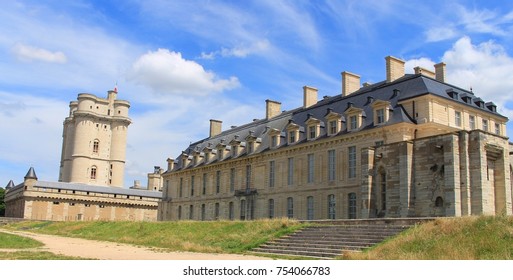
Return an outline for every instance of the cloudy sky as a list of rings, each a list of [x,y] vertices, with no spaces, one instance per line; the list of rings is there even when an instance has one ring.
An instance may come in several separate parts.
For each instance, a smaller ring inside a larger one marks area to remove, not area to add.
[[[69,102],[76,99],[78,93],[88,92],[102,97],[118,83],[119,98],[131,101],[130,117],[134,120],[128,131],[126,186],[131,186],[136,179],[146,185],[146,175],[156,165],[165,166],[167,157],[176,157],[190,142],[208,137],[209,119],[222,119],[224,128],[245,123],[265,116],[265,100],[270,99],[282,102],[282,109],[292,109],[302,105],[302,86],[307,85],[319,88],[319,95],[338,95],[341,91],[340,72],[347,71],[359,74],[363,82],[377,82],[385,79],[385,56],[390,55],[406,60],[407,73],[418,65],[428,68],[440,61],[447,63],[447,82],[463,88],[472,88],[476,95],[499,106],[499,112],[513,119],[513,1],[404,1],[400,0],[362,1],[287,1],[269,0],[247,1],[166,1],[162,0],[76,1],[1,0],[0,21],[0,186],[4,187],[10,179],[19,184],[29,167],[33,165],[40,180],[54,181],[58,179],[62,137],[62,122],[67,115]],[[513,128],[510,123],[508,135],[512,135]]]

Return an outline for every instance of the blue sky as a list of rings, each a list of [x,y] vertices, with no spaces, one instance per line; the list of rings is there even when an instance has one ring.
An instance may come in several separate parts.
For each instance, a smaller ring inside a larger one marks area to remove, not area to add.
[[[119,98],[131,101],[130,117],[134,121],[129,128],[125,180],[127,188],[139,179],[145,186],[147,173],[152,171],[154,165],[165,166],[167,157],[175,157],[191,142],[208,136],[209,119],[222,120],[224,129],[265,116],[265,99],[280,101],[284,110],[302,106],[302,87],[306,85],[318,88],[320,97],[341,94],[340,72],[345,71],[360,74],[362,82],[377,82],[385,79],[385,57],[391,55],[406,60],[406,71],[411,73],[414,66],[430,67],[443,60],[447,65],[447,82],[463,88],[473,88],[474,93],[486,101],[495,101],[501,114],[513,118],[513,1],[298,1],[261,0],[257,1],[50,1],[3,1],[0,16],[0,183],[3,188],[11,178],[19,184],[29,167],[33,165],[40,180],[55,181],[58,177],[62,137],[62,122],[67,115],[69,102],[76,99],[78,93],[89,92],[103,97],[118,83]],[[513,128],[511,123],[508,128],[509,137]]]

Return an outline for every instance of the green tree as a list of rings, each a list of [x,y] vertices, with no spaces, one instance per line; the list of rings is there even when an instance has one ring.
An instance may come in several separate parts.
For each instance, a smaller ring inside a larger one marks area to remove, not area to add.
[[[0,187],[0,216],[4,216],[5,214],[5,206],[4,199],[5,191],[4,189]]]

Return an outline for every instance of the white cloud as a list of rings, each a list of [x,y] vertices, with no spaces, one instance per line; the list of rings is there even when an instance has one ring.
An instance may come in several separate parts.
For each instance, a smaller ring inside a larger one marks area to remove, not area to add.
[[[241,44],[235,47],[231,48],[222,48],[221,50],[208,53],[202,52],[200,58],[203,59],[211,60],[218,56],[225,57],[233,57],[244,58],[249,55],[265,53],[264,52],[270,50],[270,43],[267,39],[263,39],[250,44]]]
[[[53,63],[66,63],[67,59],[66,55],[60,51],[53,52],[42,48],[39,48],[19,43],[14,46],[12,50],[19,60],[26,62],[39,61]]]
[[[147,86],[157,93],[166,94],[203,96],[215,92],[220,92],[238,87],[240,84],[237,78],[232,76],[228,79],[219,79],[212,71],[207,71],[199,64],[193,61],[187,60],[182,57],[181,53],[170,51],[166,49],[159,49],[154,52],[149,52],[139,57],[128,72],[127,76],[128,80],[138,84]]]
[[[426,32],[426,38],[427,42],[436,42],[451,39],[456,37],[457,36],[457,32],[452,28],[448,27],[437,27],[429,29]]]

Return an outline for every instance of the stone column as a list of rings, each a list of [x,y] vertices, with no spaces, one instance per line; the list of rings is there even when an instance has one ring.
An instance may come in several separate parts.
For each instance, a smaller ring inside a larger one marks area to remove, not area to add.
[[[453,134],[446,136],[443,142],[444,162],[444,174],[445,186],[444,195],[445,193],[444,201],[447,202],[446,211],[446,216],[461,216],[461,200],[460,177],[460,170],[459,145],[458,136]]]
[[[470,196],[471,198],[470,185],[470,174],[469,165],[470,167],[469,156],[468,143],[469,135],[467,131],[459,131],[459,142],[460,176],[460,181],[461,203],[461,216],[467,216],[471,214],[471,203]]]
[[[400,217],[406,217],[413,215],[412,203],[413,203],[412,181],[413,161],[413,142],[404,142],[400,144],[399,163],[399,188],[400,210]]]
[[[361,195],[360,217],[357,217],[363,219],[370,218],[371,212],[371,191],[373,182],[374,170],[374,160],[375,150],[371,147],[366,148],[362,148],[361,153],[361,164],[362,168],[361,171],[361,186],[360,197]]]

